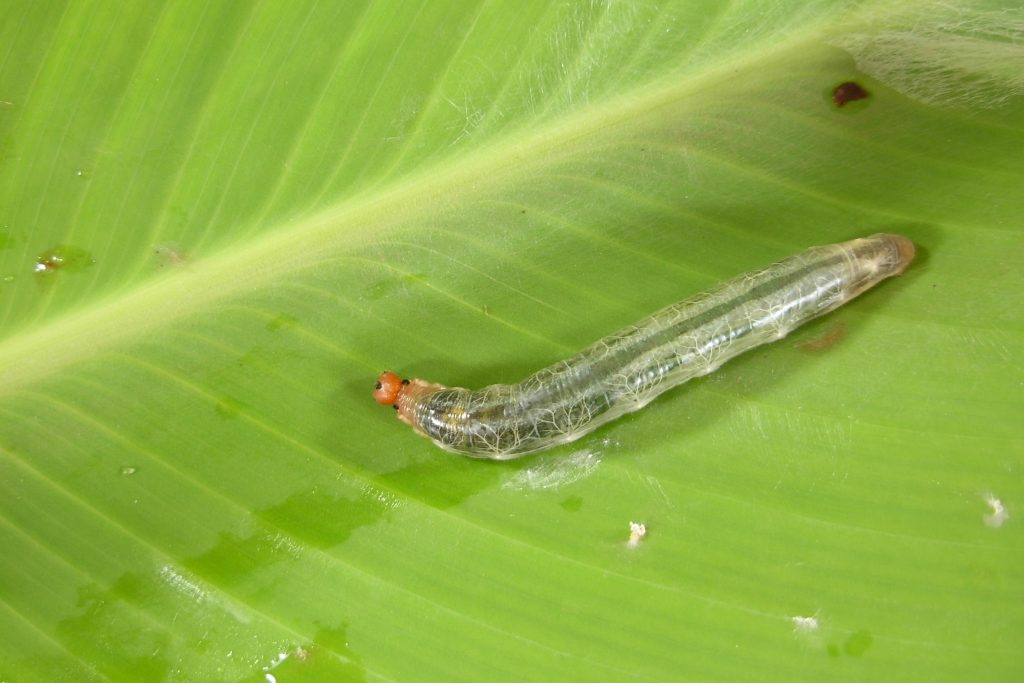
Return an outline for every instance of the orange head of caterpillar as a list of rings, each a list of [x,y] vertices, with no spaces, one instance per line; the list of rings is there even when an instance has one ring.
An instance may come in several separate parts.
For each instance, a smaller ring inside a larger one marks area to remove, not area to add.
[[[392,405],[398,408],[397,401],[404,387],[409,384],[409,380],[405,379],[400,379],[394,372],[383,372],[378,378],[373,391],[373,397],[375,401],[383,405]]]

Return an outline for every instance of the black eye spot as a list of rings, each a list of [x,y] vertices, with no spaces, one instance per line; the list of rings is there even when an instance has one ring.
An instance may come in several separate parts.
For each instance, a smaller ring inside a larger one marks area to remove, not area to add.
[[[402,385],[408,385],[410,382],[410,380],[408,379],[403,379],[401,382]]]
[[[393,403],[393,407],[396,411],[399,410],[399,407],[396,402],[394,405]]]
[[[377,381],[374,388],[376,390],[380,390],[382,387],[382,385],[380,381]]]

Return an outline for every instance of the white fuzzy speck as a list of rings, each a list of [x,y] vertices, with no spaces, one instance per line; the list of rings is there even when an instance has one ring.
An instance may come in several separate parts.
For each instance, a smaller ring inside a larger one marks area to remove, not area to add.
[[[1009,514],[1002,502],[991,494],[987,494],[985,500],[992,513],[983,515],[983,520],[986,526],[993,528],[998,528],[1009,518]]]
[[[628,540],[626,542],[626,546],[630,548],[634,548],[638,546],[642,538],[646,536],[647,530],[645,524],[631,521],[629,524],[630,531]]]
[[[793,624],[794,631],[798,633],[810,633],[818,630],[819,626],[818,620],[816,616],[811,616],[807,617],[801,616],[792,616],[791,620]]]
[[[273,674],[267,673],[266,672],[265,677],[267,683],[276,683],[276,678]]]

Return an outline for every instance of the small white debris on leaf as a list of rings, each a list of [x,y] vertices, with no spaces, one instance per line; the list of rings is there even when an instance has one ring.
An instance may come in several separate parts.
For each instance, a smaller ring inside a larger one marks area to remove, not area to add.
[[[1009,514],[1001,501],[991,494],[986,496],[985,501],[991,510],[991,513],[983,515],[983,520],[986,526],[993,528],[998,528],[1009,518]]]
[[[625,545],[630,548],[634,548],[638,546],[641,539],[645,536],[647,532],[645,524],[631,521],[629,525],[630,532],[629,537]]]
[[[791,620],[793,624],[794,631],[798,633],[807,633],[817,631],[819,627],[819,624],[816,616],[805,617],[803,616],[792,616]]]
[[[159,573],[164,582],[172,588],[198,602],[203,601],[206,597],[206,591],[197,583],[187,578],[170,565],[166,565],[161,568]]]

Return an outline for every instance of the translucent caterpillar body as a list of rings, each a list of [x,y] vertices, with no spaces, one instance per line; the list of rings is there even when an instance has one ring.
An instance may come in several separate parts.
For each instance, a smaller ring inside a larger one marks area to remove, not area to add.
[[[888,277],[900,274],[915,256],[914,243],[899,235],[881,234],[827,246],[813,247],[763,269],[738,276],[710,290],[670,306],[513,385],[497,384],[477,390],[445,387],[420,380],[400,380],[393,372],[382,373],[373,392],[377,402],[395,406],[399,419],[446,450],[474,457],[509,459],[569,442],[624,414],[639,409],[664,392],[692,378],[708,374],[728,360],[756,346],[780,339],[797,327],[836,308]]]

